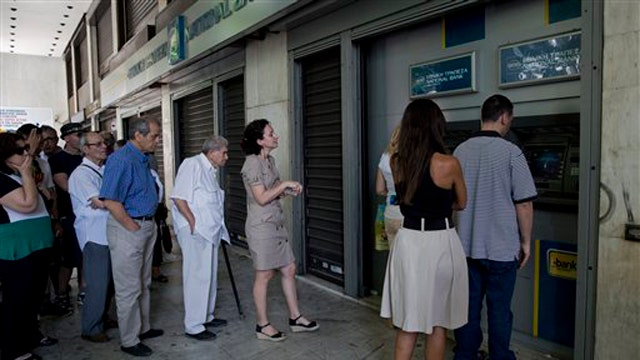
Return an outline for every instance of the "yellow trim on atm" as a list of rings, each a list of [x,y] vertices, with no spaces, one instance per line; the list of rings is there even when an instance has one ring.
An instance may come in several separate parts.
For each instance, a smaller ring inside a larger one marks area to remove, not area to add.
[[[443,15],[442,20],[442,29],[441,33],[442,49],[446,49],[446,33],[445,22],[445,18]]]
[[[533,311],[533,326],[532,333],[534,337],[538,337],[538,330],[539,308],[539,293],[540,271],[540,240],[535,240],[534,245],[534,288]]]
[[[545,0],[544,3],[544,23],[545,25],[549,25],[549,10],[550,12],[549,0]]]

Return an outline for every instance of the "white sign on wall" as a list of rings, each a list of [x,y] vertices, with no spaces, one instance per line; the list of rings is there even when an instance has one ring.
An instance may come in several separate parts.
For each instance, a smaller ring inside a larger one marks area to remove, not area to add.
[[[38,125],[38,126],[45,125],[53,126],[53,114],[51,108],[39,108],[17,107],[0,107],[0,132],[15,131],[22,125],[26,123],[32,123]]]

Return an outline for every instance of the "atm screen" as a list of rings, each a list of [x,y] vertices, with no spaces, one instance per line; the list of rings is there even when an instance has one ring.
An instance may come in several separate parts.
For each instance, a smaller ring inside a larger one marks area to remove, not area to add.
[[[529,148],[528,157],[530,169],[533,177],[536,181],[553,180],[558,180],[562,179],[563,163],[566,148],[563,146],[546,146],[544,147],[537,147]]]

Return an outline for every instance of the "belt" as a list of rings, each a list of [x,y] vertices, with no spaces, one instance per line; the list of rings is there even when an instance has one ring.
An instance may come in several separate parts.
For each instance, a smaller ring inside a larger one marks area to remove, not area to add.
[[[452,220],[448,218],[432,219],[421,218],[405,217],[403,221],[403,227],[409,229],[422,231],[437,230],[441,230],[453,228],[454,224]]]
[[[145,221],[151,221],[155,219],[153,215],[149,215],[151,216],[144,216],[130,217],[134,220]]]

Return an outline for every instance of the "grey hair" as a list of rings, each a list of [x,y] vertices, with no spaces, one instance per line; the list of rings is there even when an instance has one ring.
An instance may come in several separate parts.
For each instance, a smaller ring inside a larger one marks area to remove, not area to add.
[[[202,153],[206,155],[208,153],[211,151],[218,151],[222,149],[224,147],[228,147],[228,142],[224,137],[216,135],[215,135],[208,137],[205,141],[202,146]]]
[[[144,118],[136,116],[129,120],[129,125],[128,129],[129,133],[129,139],[134,140],[135,138],[135,133],[137,132],[144,136],[148,135],[150,131],[150,123],[154,123],[160,127],[160,123],[156,119],[148,118]]]
[[[94,134],[98,136],[100,136],[101,135],[97,132],[91,131],[87,132],[81,132],[79,135],[79,140],[80,148],[82,149],[87,145],[88,139],[89,134]]]

